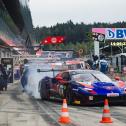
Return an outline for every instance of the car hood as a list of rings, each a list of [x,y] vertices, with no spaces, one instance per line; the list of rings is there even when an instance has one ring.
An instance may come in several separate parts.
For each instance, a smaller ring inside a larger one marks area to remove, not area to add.
[[[115,84],[111,82],[95,82],[91,85],[94,87],[98,87],[103,88],[109,87],[107,86],[115,87]]]
[[[78,92],[80,92],[82,94],[86,94],[90,95],[92,91],[94,93],[92,94],[99,95],[106,95],[110,93],[118,93],[119,95],[124,93],[123,92],[118,86],[117,87],[114,83],[110,82],[95,82],[91,84],[86,84],[82,82],[80,83],[79,81],[80,86],[78,86]]]
[[[113,93],[117,93],[121,94],[121,92],[120,88],[115,85],[114,83],[110,82],[96,82],[92,84],[93,87],[95,91],[99,94]]]

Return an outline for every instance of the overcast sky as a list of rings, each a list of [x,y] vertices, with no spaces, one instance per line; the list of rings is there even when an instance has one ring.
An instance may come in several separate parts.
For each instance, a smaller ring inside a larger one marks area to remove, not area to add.
[[[37,26],[47,26],[49,27],[54,25],[57,23],[64,23],[68,21],[68,20],[72,20],[75,23],[79,22],[78,23],[82,22],[88,24],[88,23],[101,22],[109,22],[111,23],[119,21],[126,21],[126,0],[30,0],[29,4],[33,21],[33,25],[36,27]]]

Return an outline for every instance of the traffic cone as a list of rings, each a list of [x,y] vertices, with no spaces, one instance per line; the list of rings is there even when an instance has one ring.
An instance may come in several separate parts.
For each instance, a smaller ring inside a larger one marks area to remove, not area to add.
[[[63,99],[63,105],[61,110],[62,114],[61,112],[61,117],[59,118],[59,122],[62,123],[66,124],[70,123],[70,120],[68,111],[66,99]]]
[[[104,104],[103,114],[102,119],[100,122],[101,123],[112,123],[111,117],[110,116],[110,112],[108,104],[108,99],[105,99]]]

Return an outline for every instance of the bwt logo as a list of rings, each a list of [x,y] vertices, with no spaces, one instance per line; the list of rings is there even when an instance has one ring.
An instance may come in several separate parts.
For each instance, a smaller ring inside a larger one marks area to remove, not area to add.
[[[126,28],[107,28],[106,31],[106,35],[105,33],[106,39],[126,39]]]

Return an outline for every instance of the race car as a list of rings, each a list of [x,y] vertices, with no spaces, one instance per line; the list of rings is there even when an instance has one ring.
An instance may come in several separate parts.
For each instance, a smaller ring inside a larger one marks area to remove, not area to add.
[[[65,60],[70,59],[74,57],[74,53],[76,53],[72,50],[49,50],[47,51],[43,51],[42,54],[41,58],[48,58],[46,57],[51,58],[60,58],[60,60],[64,60],[67,59]]]
[[[110,103],[116,103],[120,102],[122,103],[126,103],[126,86],[124,82],[121,82],[122,84],[118,84],[121,83],[118,81],[114,82],[107,76],[99,71],[91,70],[65,70],[67,71],[62,71],[57,74],[52,78],[48,76],[45,76],[39,83],[39,87],[40,95],[42,100],[47,99],[56,99],[61,100],[66,97],[68,104],[83,104],[81,105],[90,104],[103,103],[105,98],[108,98],[110,101]]]
[[[58,62],[60,61],[53,63],[51,63],[52,68],[55,69],[60,69],[64,68],[65,70],[65,68],[70,70],[81,69],[85,69],[85,64],[83,60],[77,59],[74,59],[70,60],[62,61]]]

